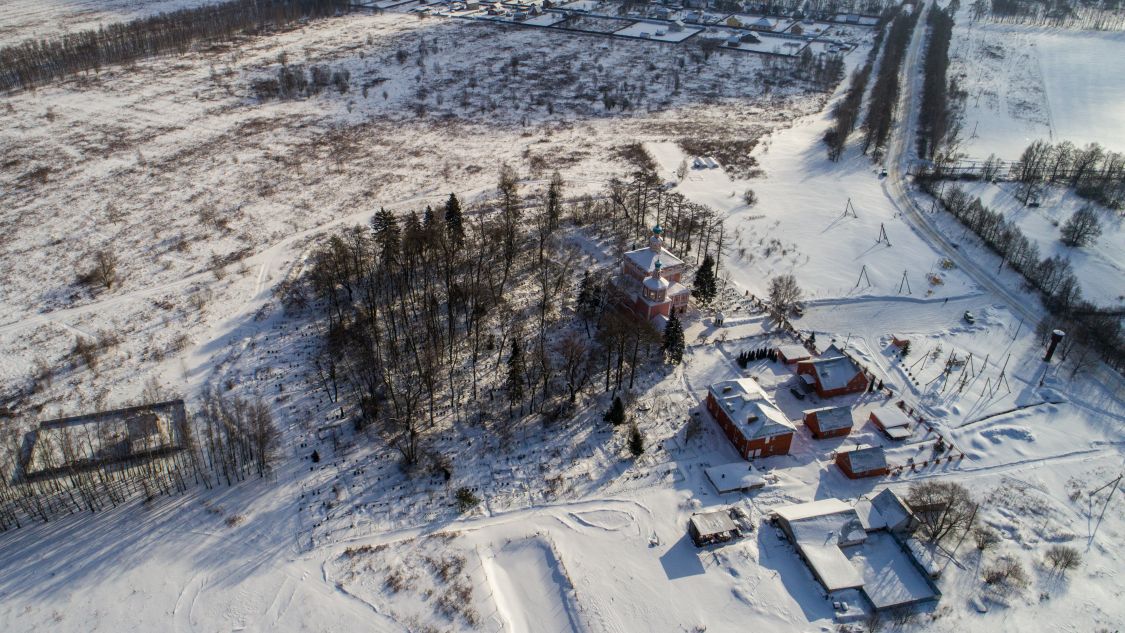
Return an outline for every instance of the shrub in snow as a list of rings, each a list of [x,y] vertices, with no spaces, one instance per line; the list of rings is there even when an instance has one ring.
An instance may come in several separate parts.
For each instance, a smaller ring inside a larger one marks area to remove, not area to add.
[[[1063,545],[1052,545],[1047,551],[1045,557],[1046,562],[1055,572],[1064,572],[1071,569],[1077,568],[1081,562],[1081,554],[1076,548]]]
[[[480,503],[480,499],[467,487],[462,487],[455,493],[459,511],[463,513],[471,509]]]
[[[1004,556],[984,570],[984,583],[1004,591],[1025,589],[1030,583],[1030,579],[1021,562],[1010,556]]]

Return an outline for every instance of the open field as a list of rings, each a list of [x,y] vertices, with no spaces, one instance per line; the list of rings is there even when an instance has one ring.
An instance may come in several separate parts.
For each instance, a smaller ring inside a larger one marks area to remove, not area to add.
[[[1043,139],[1056,144],[1067,139],[1079,147],[1094,141],[1113,151],[1125,151],[1125,114],[1120,106],[1125,97],[1125,79],[1120,72],[1107,72],[1113,61],[1125,58],[1125,33],[1090,32],[993,24],[970,23],[967,5],[958,14],[950,49],[951,62],[949,74],[967,94],[961,132],[961,149],[971,157],[983,159],[992,153],[1005,160],[1017,160],[1032,140]]]

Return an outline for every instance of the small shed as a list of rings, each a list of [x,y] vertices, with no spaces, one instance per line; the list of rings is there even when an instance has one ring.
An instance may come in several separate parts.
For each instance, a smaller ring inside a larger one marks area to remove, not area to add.
[[[803,411],[803,420],[815,439],[847,436],[851,431],[853,424],[852,413],[849,407],[843,406],[839,407],[824,407]]]
[[[889,472],[883,448],[871,446],[858,446],[853,448],[843,449],[837,452],[835,462],[848,478],[854,479],[868,477],[884,476]]]
[[[869,415],[870,422],[883,432],[889,438],[895,440],[902,440],[911,436],[911,419],[901,408],[891,405],[886,405],[871,411]]]
[[[699,547],[732,540],[740,535],[739,529],[725,510],[694,514],[689,521],[689,533],[695,545]]]
[[[764,487],[766,482],[764,478],[754,466],[745,462],[738,462],[705,468],[706,475],[719,493],[750,490]]]
[[[784,344],[777,347],[778,356],[781,361],[789,365],[796,365],[798,362],[811,359],[812,355],[804,346],[795,344]]]

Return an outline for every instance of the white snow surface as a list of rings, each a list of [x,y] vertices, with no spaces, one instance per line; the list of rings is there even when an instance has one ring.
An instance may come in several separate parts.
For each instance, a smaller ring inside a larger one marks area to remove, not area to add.
[[[951,62],[949,73],[967,93],[965,115],[962,123],[961,150],[973,158],[985,159],[991,152],[1006,160],[1017,160],[1028,145],[1038,139],[1056,143],[1067,139],[1080,147],[1093,141],[1114,152],[1125,152],[1125,73],[1120,72],[1120,60],[1125,59],[1125,32],[1095,32],[970,22],[968,5],[963,5],[956,22],[950,49]]]

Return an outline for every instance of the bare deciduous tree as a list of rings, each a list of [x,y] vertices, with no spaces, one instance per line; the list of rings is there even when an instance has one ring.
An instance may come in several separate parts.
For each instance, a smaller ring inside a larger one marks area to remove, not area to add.
[[[967,488],[955,482],[927,481],[911,485],[906,500],[919,521],[922,534],[932,543],[936,543],[952,535],[965,532],[972,526],[976,518],[978,507]]]

